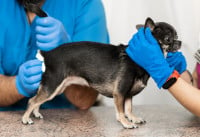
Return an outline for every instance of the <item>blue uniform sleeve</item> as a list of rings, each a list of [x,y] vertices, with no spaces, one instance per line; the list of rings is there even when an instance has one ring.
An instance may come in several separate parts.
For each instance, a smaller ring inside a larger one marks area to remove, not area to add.
[[[0,74],[4,74],[2,67],[2,63],[1,54],[0,52]],[[1,53],[1,48],[0,51]]]
[[[4,39],[3,33],[5,33],[4,28],[2,23],[2,28],[0,32],[0,74],[4,74],[4,72],[2,66],[2,60],[3,60],[2,58],[3,54],[2,56],[3,52],[2,54],[3,51]]]
[[[2,56],[1,51],[2,51],[0,47],[0,74],[4,74],[2,67]],[[1,45],[0,44],[0,46],[1,46]]]
[[[108,32],[106,25],[106,19],[103,5],[101,1],[102,0],[83,0],[81,1],[83,2],[79,3],[76,17],[75,27],[74,34],[72,40],[75,41],[91,41],[98,42],[109,43],[109,39]]]

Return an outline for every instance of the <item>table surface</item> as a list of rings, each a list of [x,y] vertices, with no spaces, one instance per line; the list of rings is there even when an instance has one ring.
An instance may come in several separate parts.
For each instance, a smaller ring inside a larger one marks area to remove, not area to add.
[[[134,107],[135,114],[143,118],[147,121],[146,124],[141,125],[136,129],[124,129],[119,122],[116,121],[115,116],[115,112],[114,107],[108,107],[104,106],[96,107],[92,107],[91,109],[82,111],[82,110],[55,109],[40,110],[44,117],[44,119],[40,120],[33,117],[34,123],[33,125],[23,125],[21,122],[21,118],[24,112],[25,111],[10,111],[0,112],[0,137],[65,137],[128,137],[132,136],[137,137],[200,137],[200,118],[193,115],[189,112],[183,108],[178,106],[158,105],[139,105]]]

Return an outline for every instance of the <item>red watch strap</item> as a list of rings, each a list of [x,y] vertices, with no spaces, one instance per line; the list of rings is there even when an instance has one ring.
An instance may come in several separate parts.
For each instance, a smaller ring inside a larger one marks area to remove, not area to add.
[[[167,89],[171,87],[177,80],[180,76],[180,75],[175,69],[173,72],[169,77],[162,87],[165,89]]]
[[[166,83],[169,79],[174,78],[178,79],[180,77],[180,73],[179,75],[178,71],[174,70],[173,72],[167,80]]]

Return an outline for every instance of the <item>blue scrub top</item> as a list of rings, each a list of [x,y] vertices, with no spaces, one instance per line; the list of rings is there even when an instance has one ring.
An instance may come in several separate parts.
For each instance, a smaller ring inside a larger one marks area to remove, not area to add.
[[[0,17],[0,29],[1,27],[0,36],[0,74],[11,76],[17,75],[19,66],[28,60],[34,59],[36,54],[37,49],[36,44],[34,32],[35,24],[35,20],[30,24],[29,24],[24,8],[18,4],[17,0],[1,0]],[[61,21],[73,41],[91,41],[107,43],[109,42],[108,32],[106,26],[106,22],[104,10],[101,0],[46,0],[42,7],[42,8],[48,15],[53,17]],[[58,108],[69,107],[70,103],[62,96],[58,96],[53,100],[48,103],[52,105],[43,105],[42,108]],[[10,107],[17,108],[25,108],[27,100],[23,100]],[[58,97],[59,102],[55,101]],[[15,107],[19,105],[21,107]]]

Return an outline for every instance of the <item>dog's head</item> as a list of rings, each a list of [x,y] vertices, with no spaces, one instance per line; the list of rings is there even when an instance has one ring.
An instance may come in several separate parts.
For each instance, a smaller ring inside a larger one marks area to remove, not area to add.
[[[151,18],[147,18],[145,22],[145,25],[137,25],[136,28],[138,29],[142,27],[147,28],[145,27],[149,27],[150,28],[153,35],[156,39],[160,45],[160,46],[162,50],[165,55],[168,53],[166,52],[174,52],[181,48],[181,41],[178,40],[178,38],[176,30],[175,31],[174,27],[167,23],[163,22],[158,22],[154,23],[154,22]]]

